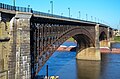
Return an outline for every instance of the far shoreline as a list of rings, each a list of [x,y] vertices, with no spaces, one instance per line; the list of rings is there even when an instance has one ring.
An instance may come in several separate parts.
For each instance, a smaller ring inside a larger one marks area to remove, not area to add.
[[[110,49],[105,47],[106,48],[102,47],[104,48],[100,48],[100,52],[103,53],[109,53],[120,54],[120,48],[114,48]],[[70,51],[74,48],[76,47],[69,47],[65,46],[61,47],[63,46],[59,47],[56,51],[63,52]],[[111,41],[111,44],[118,43],[120,43],[120,42],[116,41],[118,42],[115,41]],[[67,40],[66,42],[74,42],[77,43],[75,41],[71,41]],[[75,50],[74,49],[74,51],[75,51]]]

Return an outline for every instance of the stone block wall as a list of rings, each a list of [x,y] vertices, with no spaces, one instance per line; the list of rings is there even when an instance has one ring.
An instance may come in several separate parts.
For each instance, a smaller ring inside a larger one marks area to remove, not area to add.
[[[0,12],[0,19],[1,17],[0,22],[0,79],[7,79],[8,75],[7,76],[8,70],[8,62],[9,58],[10,44],[10,24],[9,20],[7,20],[4,18],[3,17]]]
[[[16,42],[16,49],[15,47],[16,51],[16,67],[15,74],[16,72],[15,77],[15,79],[21,79],[19,78],[24,79],[30,79],[31,77],[31,68],[30,64],[31,66],[30,62],[31,63],[30,59],[31,61],[30,57],[31,59],[30,54],[30,22],[31,14],[21,13],[17,13],[14,20],[14,27],[17,27],[13,30],[16,30],[15,34],[15,38],[17,39],[13,40]]]
[[[29,14],[29,13],[27,14],[27,13],[16,13],[16,15],[11,18],[7,19],[8,18],[8,15],[7,16],[6,15],[2,17],[0,12],[0,79],[30,79],[31,78],[31,67],[30,66],[31,64],[30,63],[32,62],[30,61],[30,19],[32,14]],[[7,17],[6,19],[5,16]],[[3,15],[4,15],[4,12]],[[11,16],[10,16],[11,17]],[[5,72],[4,71],[5,71]],[[4,75],[4,76],[3,76]]]

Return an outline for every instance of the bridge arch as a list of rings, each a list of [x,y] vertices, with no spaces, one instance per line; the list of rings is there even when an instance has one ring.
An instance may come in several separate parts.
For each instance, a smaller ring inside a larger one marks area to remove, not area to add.
[[[77,27],[73,27],[67,30],[58,36],[58,38],[54,40],[55,41],[50,44],[50,46],[49,44],[43,52],[40,52],[39,59],[38,57],[38,62],[42,61],[41,62],[41,63],[38,63],[39,68],[36,69],[38,69],[37,74],[41,68],[47,60],[49,59],[49,56],[50,58],[52,54],[57,50],[59,46],[65,42],[65,41],[71,37],[72,37],[77,41],[78,45],[79,52],[80,51],[81,51],[86,48],[89,47],[94,47],[95,46],[94,41],[94,36],[92,36],[92,35],[87,29],[78,27],[76,26]],[[41,64],[42,64],[43,64],[42,66]]]
[[[99,41],[106,40],[107,38],[107,34],[103,31],[102,31],[99,36]]]
[[[112,38],[112,32],[110,30],[109,35],[109,37]]]
[[[107,34],[103,31],[102,31],[99,36],[100,47],[104,47],[108,46],[108,42],[107,38],[108,38]]]
[[[58,47],[55,49],[56,50],[61,44],[63,44],[66,40],[69,39],[70,37],[73,37],[77,41],[79,48],[81,48],[81,50],[88,47],[94,46],[93,47],[96,45],[94,44],[94,36],[92,36],[92,34],[87,30],[85,28],[75,27],[65,31],[63,34],[62,34],[58,37],[58,39],[55,40],[55,42],[53,44],[56,43],[57,41],[61,41],[62,39],[63,41],[58,45]],[[63,40],[64,38],[65,40]],[[81,47],[82,47],[82,48]]]
[[[78,34],[72,37],[77,41],[77,42],[79,50],[80,51],[84,49],[89,47],[93,47],[94,45],[94,44],[89,37],[85,34]]]

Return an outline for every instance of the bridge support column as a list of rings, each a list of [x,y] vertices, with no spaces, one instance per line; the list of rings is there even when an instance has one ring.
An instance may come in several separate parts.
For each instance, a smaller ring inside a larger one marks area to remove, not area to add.
[[[107,38],[107,43],[108,41],[107,45],[108,43],[107,47],[110,47],[110,28],[108,26]]]
[[[99,25],[98,23],[95,27],[95,33],[96,31],[95,36],[95,59],[97,60],[101,60],[100,45],[99,36],[100,35],[99,32]]]
[[[11,59],[13,60],[8,59],[10,58],[10,55],[12,52],[11,48],[13,43],[11,43],[11,41],[12,37],[11,39],[9,38],[13,35],[10,33],[10,21],[12,17],[8,17],[10,16],[6,14],[0,12],[0,73],[1,71],[0,75],[1,75],[3,76],[0,76],[0,79],[7,79],[8,77],[8,71],[11,67],[11,73],[10,75],[14,73],[15,72],[12,72],[13,69],[14,71],[14,69],[13,65],[9,65],[12,64],[10,62],[15,60]],[[14,79],[14,78],[13,74],[10,79]],[[5,74],[3,75],[1,74]]]
[[[14,40],[11,40],[12,54],[10,55],[11,59],[15,60],[12,63],[11,61],[11,65],[12,65],[16,66],[14,68],[14,70],[11,68],[9,68],[9,72],[8,75],[9,79],[31,79],[31,68],[30,64],[31,66],[30,62],[31,64],[30,49],[30,19],[32,15],[31,13],[17,13],[14,18],[13,20],[13,24],[11,28],[12,39]],[[13,75],[15,76],[10,76]]]
[[[95,27],[95,47],[88,47],[84,49],[83,50],[78,52],[76,57],[77,59],[86,60],[101,60],[100,48],[99,39],[99,25],[98,23]]]

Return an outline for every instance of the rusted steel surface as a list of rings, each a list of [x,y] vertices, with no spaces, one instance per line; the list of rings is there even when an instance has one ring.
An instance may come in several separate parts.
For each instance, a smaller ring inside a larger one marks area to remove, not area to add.
[[[70,25],[66,23],[67,24],[62,23],[58,24],[54,22],[53,21],[53,25],[51,22],[45,23],[43,23],[33,20],[31,22],[31,53],[32,59],[31,61],[32,67],[31,67],[33,71],[33,75],[38,73],[41,68],[49,58],[56,50],[58,47],[68,39],[71,37],[74,37],[76,35],[87,35],[85,36],[89,38],[90,39],[84,38],[86,40],[90,40],[90,43],[92,43],[94,47],[94,41],[95,35],[94,35],[95,33],[94,26],[90,26]],[[78,39],[76,38],[76,40],[80,40]]]

